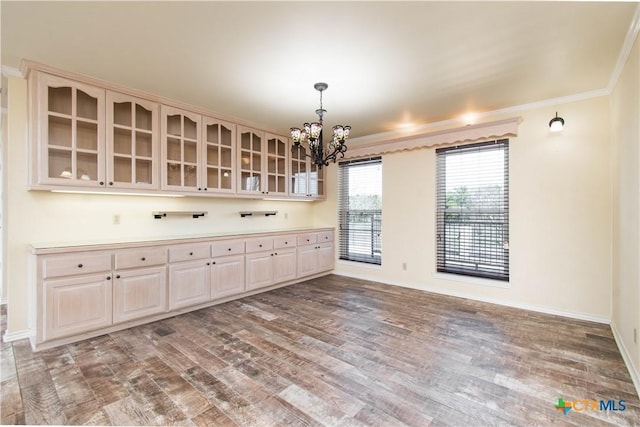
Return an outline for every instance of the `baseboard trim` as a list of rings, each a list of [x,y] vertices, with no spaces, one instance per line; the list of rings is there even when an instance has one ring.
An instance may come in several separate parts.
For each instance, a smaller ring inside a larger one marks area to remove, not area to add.
[[[615,340],[623,359],[628,370],[639,398],[640,396],[640,374],[634,365],[631,357],[614,322],[612,320],[611,325],[611,329]]]
[[[334,274],[382,283],[386,284],[431,292],[444,295],[462,298],[504,306],[532,311],[575,319],[589,321],[604,324],[612,324],[609,318],[582,313],[559,310],[547,307],[533,305],[529,304],[484,297],[480,297],[463,293],[435,287],[394,281],[392,282],[388,281],[380,282],[380,279],[374,276],[370,276],[365,274],[356,274],[349,272],[340,271],[336,269]]]
[[[31,336],[31,331],[28,329],[19,331],[12,332],[6,331],[2,338],[3,338],[3,342],[7,343],[23,339],[29,339]]]

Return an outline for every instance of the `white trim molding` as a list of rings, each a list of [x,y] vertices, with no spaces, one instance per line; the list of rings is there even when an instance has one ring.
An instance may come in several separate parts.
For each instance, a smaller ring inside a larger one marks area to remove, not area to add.
[[[611,325],[611,329],[616,343],[623,359],[626,365],[637,392],[639,398],[640,396],[640,373],[633,363],[632,358],[626,347],[618,330],[614,322],[612,320]]]
[[[421,148],[460,143],[517,136],[518,132],[518,126],[522,121],[522,117],[518,117],[508,119],[471,125],[450,129],[391,139],[381,142],[372,142],[355,145],[346,153],[345,157],[349,158],[384,154],[392,152],[411,150]]]
[[[12,332],[6,331],[2,338],[3,338],[3,342],[7,343],[23,339],[30,339],[32,334],[30,329],[25,329],[27,330],[23,330]]]
[[[612,72],[607,88],[609,92],[613,91],[623,70],[635,41],[640,33],[640,2],[636,8],[633,19],[632,19],[623,44],[620,51],[617,62]]]

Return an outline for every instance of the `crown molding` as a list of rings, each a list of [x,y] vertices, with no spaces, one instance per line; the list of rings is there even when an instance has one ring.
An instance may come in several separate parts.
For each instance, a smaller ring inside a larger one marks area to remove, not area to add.
[[[613,91],[617,83],[625,65],[631,52],[631,50],[640,32],[640,2],[636,8],[634,16],[629,27],[623,44],[620,51],[616,65],[611,75],[607,88],[609,92]]]
[[[16,77],[23,78],[24,76],[22,72],[17,68],[5,65],[1,65],[1,73],[3,76],[10,77]]]

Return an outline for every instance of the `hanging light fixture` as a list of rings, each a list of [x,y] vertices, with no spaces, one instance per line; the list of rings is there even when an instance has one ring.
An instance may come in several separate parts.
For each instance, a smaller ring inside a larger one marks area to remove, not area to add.
[[[337,158],[343,157],[347,149],[346,142],[348,138],[351,128],[350,126],[337,125],[333,127],[333,136],[325,148],[323,141],[323,117],[326,112],[322,104],[322,92],[328,88],[327,83],[318,82],[313,87],[320,92],[320,108],[315,111],[319,119],[317,122],[309,123],[305,123],[302,129],[295,127],[290,129],[293,142],[291,149],[293,153],[297,153],[300,149],[305,157],[310,157],[312,162],[320,168],[323,166],[328,166],[330,161],[336,162]],[[310,154],[306,153],[308,148]]]
[[[551,133],[552,132],[558,132],[562,130],[563,130],[564,124],[565,122],[563,118],[559,117],[558,118],[558,114],[556,111],[556,116],[550,120],[549,125]]]

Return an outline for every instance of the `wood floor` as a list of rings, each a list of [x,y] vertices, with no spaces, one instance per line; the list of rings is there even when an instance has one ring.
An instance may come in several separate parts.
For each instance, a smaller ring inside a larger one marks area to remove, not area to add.
[[[116,333],[33,354],[26,340],[2,345],[2,424],[194,425],[238,426],[317,425],[337,426],[518,425],[640,425],[640,402],[608,326],[331,275],[321,278]],[[566,415],[554,407],[560,397],[569,402],[582,399],[625,401],[625,411],[569,411]]]

